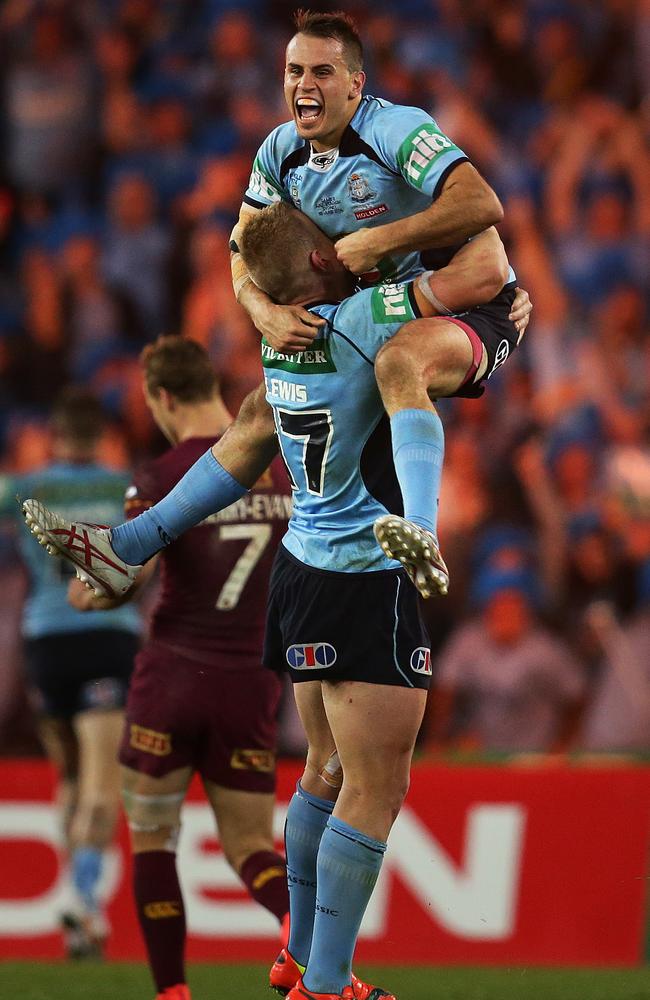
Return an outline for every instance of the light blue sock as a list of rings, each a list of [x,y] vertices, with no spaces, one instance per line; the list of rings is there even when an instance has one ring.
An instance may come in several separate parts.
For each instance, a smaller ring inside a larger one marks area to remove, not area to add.
[[[117,555],[130,565],[140,565],[183,533],[209,515],[227,507],[245,494],[248,490],[234,479],[214,457],[210,449],[196,461],[166,497],[131,521],[113,528],[111,532],[111,544]]]
[[[444,429],[438,414],[433,411],[418,409],[407,409],[396,412],[390,419],[394,464],[404,503],[404,517],[436,534],[440,487],[444,455]]]
[[[331,816],[321,840],[317,865],[317,901],[309,962],[303,980],[306,989],[319,993],[341,993],[345,985],[350,984],[352,960],[360,925],[378,877],[387,845],[371,838],[336,817]]]
[[[98,907],[96,895],[97,884],[101,875],[103,866],[104,852],[97,848],[87,846],[78,848],[73,851],[71,862],[71,873],[73,885],[86,910],[94,913]]]
[[[299,965],[306,966],[310,951],[316,898],[317,860],[321,839],[334,806],[334,802],[313,795],[305,791],[299,781],[287,811],[285,830],[285,847],[287,863],[290,909],[290,931],[288,951]]]

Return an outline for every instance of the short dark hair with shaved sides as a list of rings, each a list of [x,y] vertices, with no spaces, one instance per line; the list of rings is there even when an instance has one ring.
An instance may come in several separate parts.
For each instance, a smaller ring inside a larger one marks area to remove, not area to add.
[[[300,275],[294,275],[293,262],[300,258],[301,252],[307,255],[318,243],[318,233],[308,232],[299,212],[286,202],[280,201],[258,212],[246,225],[239,238],[239,247],[243,260],[255,283],[277,302],[290,301],[290,294],[300,280]]]
[[[299,9],[294,14],[294,23],[297,33],[324,38],[332,38],[341,42],[347,57],[348,68],[352,71],[362,70],[363,64],[363,48],[360,36],[353,18],[343,11],[328,13]]]
[[[196,341],[177,335],[159,336],[156,341],[146,346],[141,353],[140,360],[148,392],[153,395],[161,389],[165,389],[181,402],[190,404],[209,401],[219,392],[219,381],[207,351]]]

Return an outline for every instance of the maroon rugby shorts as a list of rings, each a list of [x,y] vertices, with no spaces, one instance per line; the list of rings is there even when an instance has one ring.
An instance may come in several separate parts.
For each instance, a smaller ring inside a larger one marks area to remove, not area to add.
[[[207,780],[230,789],[265,793],[274,791],[278,708],[281,688],[277,675],[260,665],[226,669],[191,660],[160,644],[150,643],[138,654],[127,701],[125,727],[119,758],[123,765],[154,777],[161,777],[174,770],[189,766]]]

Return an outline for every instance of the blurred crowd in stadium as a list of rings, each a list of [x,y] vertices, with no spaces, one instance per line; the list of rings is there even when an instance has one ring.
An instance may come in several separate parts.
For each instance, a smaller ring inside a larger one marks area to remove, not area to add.
[[[453,581],[450,597],[425,607],[439,666],[423,741],[430,749],[458,746],[489,750],[650,750],[650,358],[648,277],[650,260],[650,3],[646,0],[406,0],[399,3],[350,1],[344,8],[356,18],[366,45],[367,92],[428,110],[495,188],[506,208],[502,234],[521,286],[527,288],[536,308],[522,349],[495,376],[482,399],[446,401],[441,407],[448,437],[439,530]],[[4,471],[26,471],[46,459],[48,408],[63,383],[92,386],[114,419],[104,450],[108,461],[126,466],[161,446],[142,398],[137,353],[161,332],[179,332],[206,345],[221,375],[224,397],[233,408],[259,380],[259,338],[231,292],[228,243],[255,152],[268,131],[286,118],[281,81],[293,3],[213,0],[5,0],[0,11],[1,136],[0,155],[0,439]],[[18,591],[11,540],[1,546],[5,603],[0,629],[10,647]],[[17,710],[16,681],[0,681],[0,729]]]

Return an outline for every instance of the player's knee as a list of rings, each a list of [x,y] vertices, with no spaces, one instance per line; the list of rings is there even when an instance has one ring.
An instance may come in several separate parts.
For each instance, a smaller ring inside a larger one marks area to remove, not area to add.
[[[375,376],[380,389],[398,387],[405,382],[409,382],[417,375],[421,375],[422,367],[409,343],[398,340],[399,335],[392,340],[382,346],[375,360]]]
[[[142,794],[129,789],[122,789],[122,796],[123,803],[132,837],[138,834],[160,836],[163,840],[170,835],[169,831],[177,830],[180,826],[180,811],[184,796],[184,792],[160,794]]]

